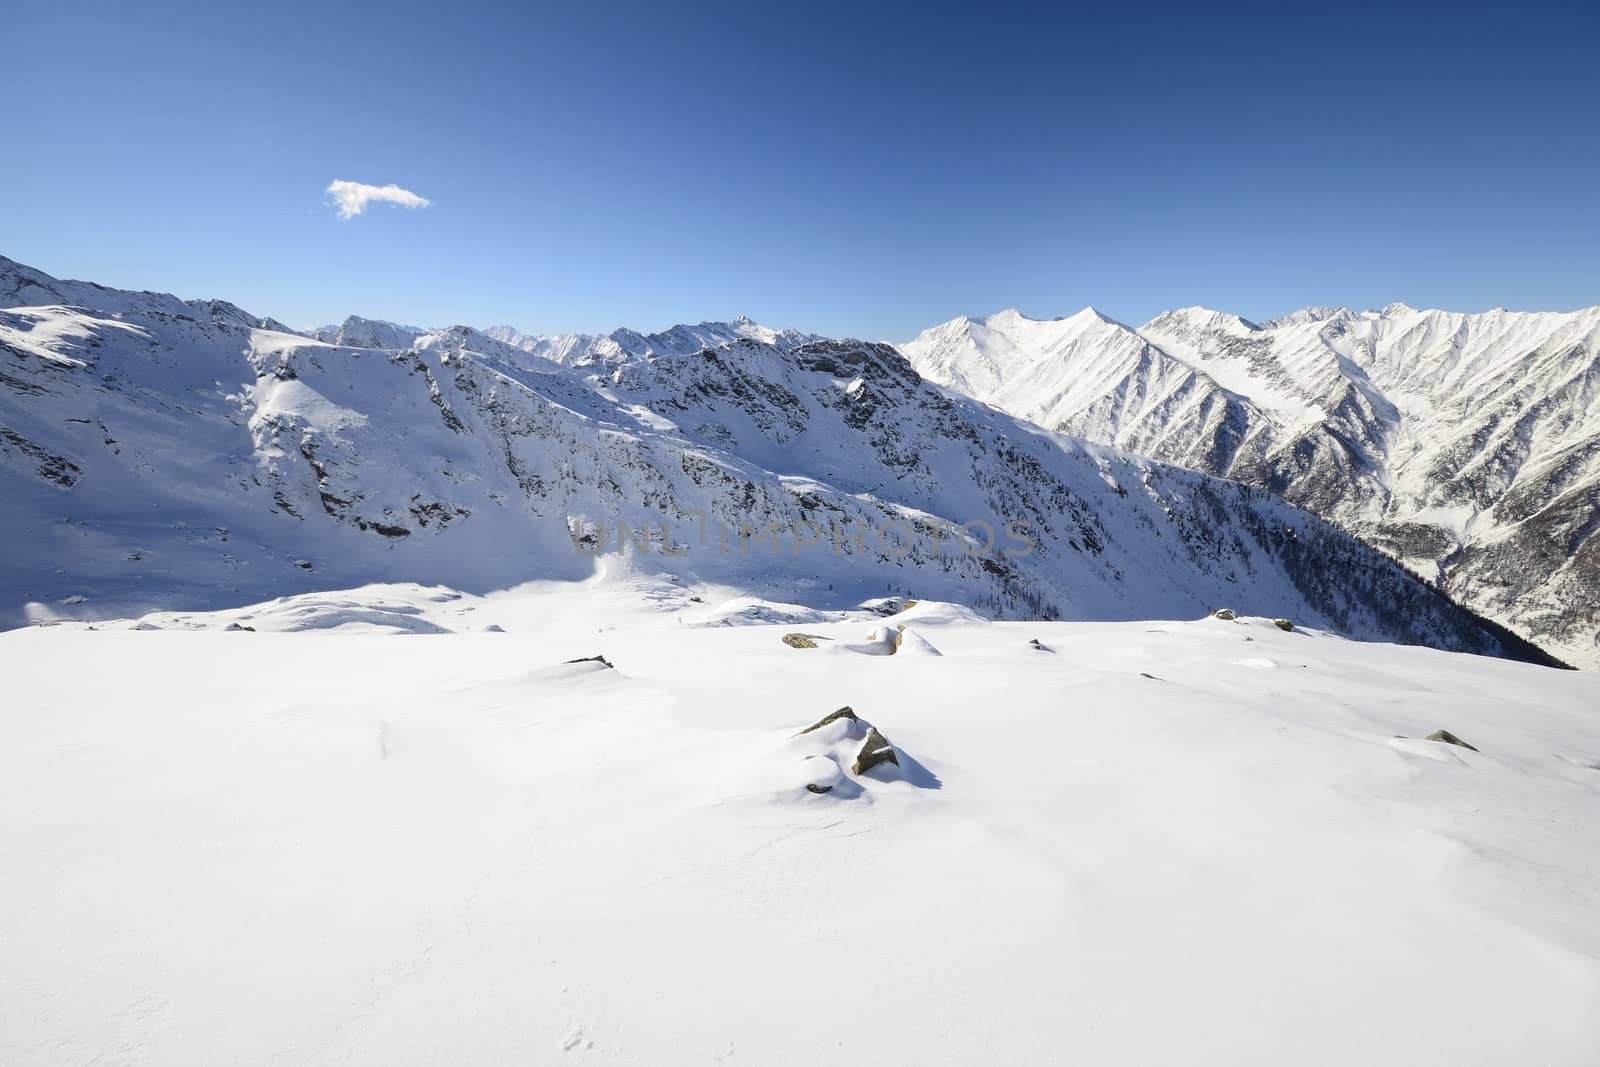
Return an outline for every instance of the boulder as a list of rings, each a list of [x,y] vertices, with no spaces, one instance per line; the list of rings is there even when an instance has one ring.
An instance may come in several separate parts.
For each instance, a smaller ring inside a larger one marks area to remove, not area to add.
[[[875,767],[885,763],[889,763],[899,767],[899,760],[891,744],[876,727],[871,727],[852,767],[852,772],[859,777]]]
[[[1038,651],[1053,652],[1053,649],[1045,645],[1036,638],[1029,641],[1030,647]]]
[[[1274,618],[1272,621],[1277,628],[1286,632],[1293,632],[1294,626],[1292,622],[1285,618]]]
[[[858,717],[850,706],[843,706],[820,719],[815,723],[799,732],[796,736],[812,732],[830,723],[842,718],[859,721]]]
[[[1479,751],[1476,747],[1466,742],[1448,731],[1440,729],[1427,736],[1426,740],[1441,742],[1466,748],[1473,751]]]
[[[1236,618],[1235,612],[1229,608],[1219,608],[1212,613],[1212,617],[1223,620],[1230,621]]]
[[[796,632],[783,634],[782,640],[784,644],[797,649],[809,649],[818,647],[817,642],[830,639],[820,635],[812,635]]]

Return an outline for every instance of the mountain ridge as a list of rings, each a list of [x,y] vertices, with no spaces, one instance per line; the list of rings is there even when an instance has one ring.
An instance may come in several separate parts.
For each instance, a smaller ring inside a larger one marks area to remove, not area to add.
[[[0,570],[0,590],[11,623],[205,605],[386,580],[434,582],[480,593],[533,580],[579,580],[602,571],[646,577],[681,609],[691,588],[822,607],[851,606],[891,592],[961,602],[998,617],[1119,619],[1202,615],[1222,605],[1255,614],[1282,614],[1354,636],[1543,660],[1541,652],[1489,627],[1358,542],[1260,491],[1045,431],[924,381],[892,345],[745,335],[702,348],[693,332],[644,335],[638,349],[598,347],[563,365],[463,326],[411,337],[405,347],[355,347],[251,325],[230,314],[175,316],[165,300],[110,295],[107,309],[25,306],[0,313],[6,373],[0,392],[0,481],[19,548]]]

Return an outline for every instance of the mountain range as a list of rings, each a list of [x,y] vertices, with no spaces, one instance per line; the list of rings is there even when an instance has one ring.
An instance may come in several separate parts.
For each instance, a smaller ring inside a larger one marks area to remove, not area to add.
[[[1364,543],[1260,489],[1054,432],[926,381],[894,346],[768,330],[747,321],[552,341],[460,326],[426,331],[356,318],[309,336],[226,303],[106,289],[0,261],[0,497],[12,547],[0,569],[0,607],[8,624],[241,604],[274,596],[396,579],[483,593],[541,579],[629,581],[693,624],[808,617],[892,595],[955,601],[1000,618],[1191,618],[1221,606],[1376,639],[1545,661],[1539,649],[1462,608]]]
[[[1313,307],[1261,324],[1199,307],[1168,312],[1132,328],[1089,309],[1061,319],[1037,320],[1011,310],[980,318],[957,317],[898,347],[924,377],[1043,426],[1265,489],[1315,513],[1381,549],[1458,600],[1576,663],[1600,665],[1600,431],[1600,306],[1570,313],[1454,313],[1394,304],[1376,312]]]

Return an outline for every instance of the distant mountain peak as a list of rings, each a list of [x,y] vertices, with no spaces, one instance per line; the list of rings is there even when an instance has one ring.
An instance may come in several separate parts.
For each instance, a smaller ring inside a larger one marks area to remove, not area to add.
[[[1040,318],[1029,316],[1013,306],[982,316],[959,316],[933,329],[957,330],[968,329],[974,326],[1000,330],[1027,330],[1050,329],[1061,324],[1071,327],[1082,327],[1096,324],[1126,328],[1122,323],[1090,305],[1071,315]]]
[[[1192,305],[1171,310],[1163,313],[1145,325],[1144,329],[1157,329],[1162,327],[1209,331],[1222,331],[1237,334],[1246,334],[1255,332],[1262,328],[1258,324],[1234,314],[1198,305]]]
[[[428,329],[350,314],[339,325],[323,327],[315,331],[312,336],[325,343],[351,347],[397,349],[410,348],[421,337],[433,332]]]
[[[1323,322],[1343,317],[1348,318],[1353,314],[1348,308],[1337,306],[1307,306],[1282,316],[1267,320],[1261,324],[1263,329],[1277,329],[1283,327]]]

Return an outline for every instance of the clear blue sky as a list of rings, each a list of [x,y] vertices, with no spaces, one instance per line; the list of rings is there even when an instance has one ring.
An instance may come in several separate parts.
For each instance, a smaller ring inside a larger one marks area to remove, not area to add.
[[[1096,4],[1092,11],[987,5],[474,5],[194,4],[12,0],[3,17],[0,252],[62,276],[225,299],[302,326],[359,314],[425,324],[506,322],[537,331],[649,328],[745,313],[768,324],[897,341],[943,319],[1013,306],[1040,318],[1092,306],[1139,323],[1163,308],[1199,303],[1262,319],[1309,303],[1565,309],[1600,302],[1600,25],[1595,5],[1410,8],[1327,4],[1303,16],[1272,6]],[[405,186],[433,204],[417,211],[381,204],[341,221],[322,195],[332,179]]]

